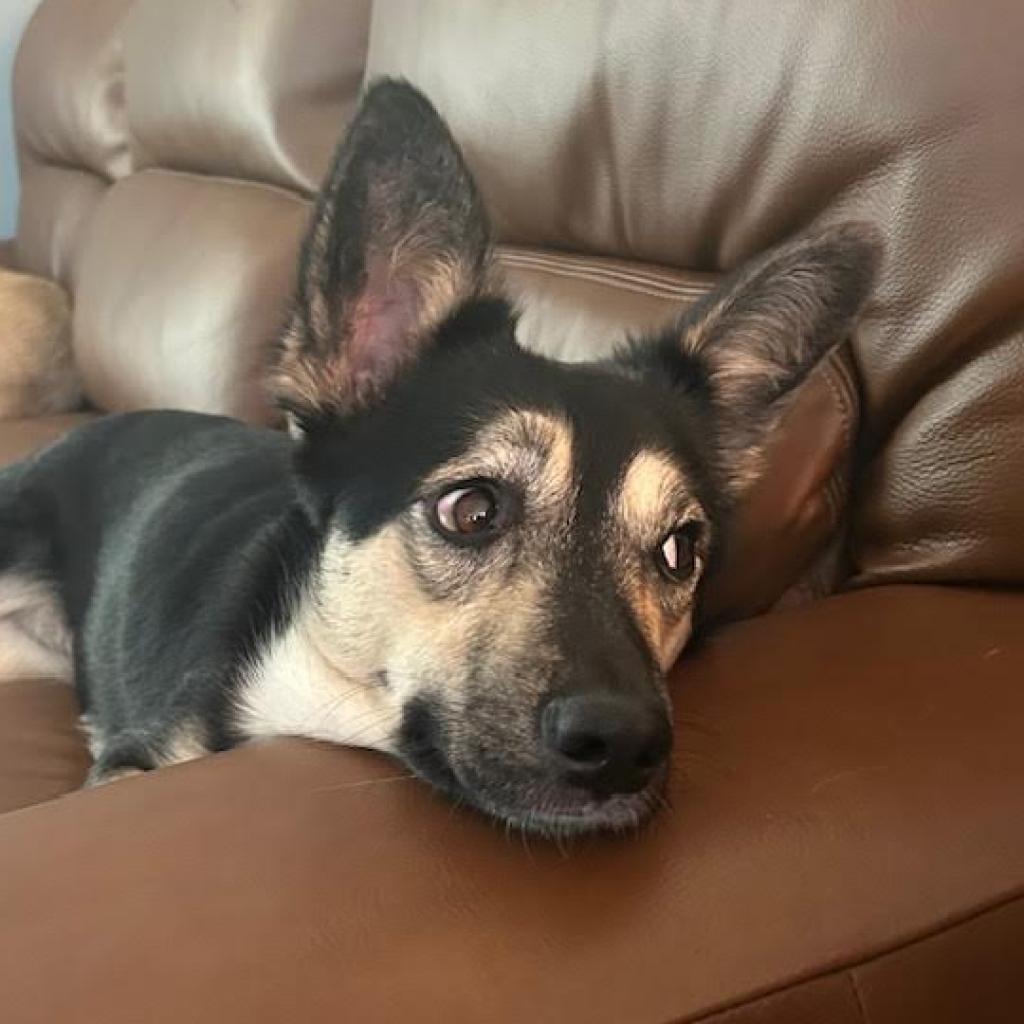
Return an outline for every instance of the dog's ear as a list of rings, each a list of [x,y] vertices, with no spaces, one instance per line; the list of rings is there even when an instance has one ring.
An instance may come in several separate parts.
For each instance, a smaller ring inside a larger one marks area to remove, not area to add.
[[[337,152],[320,192],[303,246],[294,305],[280,341],[270,383],[275,400],[299,430],[324,416],[348,414],[383,397],[397,374],[427,346],[435,328],[484,288],[490,259],[489,230],[478,192],[459,149],[436,110],[424,96],[406,82],[383,79],[369,88]]]
[[[786,398],[824,356],[848,337],[871,292],[881,258],[880,235],[872,225],[850,221],[818,231],[777,248],[743,268],[690,309],[675,324],[655,337],[633,341],[616,359],[631,372],[658,377],[709,401],[715,417],[724,481],[733,499],[741,493],[759,473],[765,444],[786,403]]]

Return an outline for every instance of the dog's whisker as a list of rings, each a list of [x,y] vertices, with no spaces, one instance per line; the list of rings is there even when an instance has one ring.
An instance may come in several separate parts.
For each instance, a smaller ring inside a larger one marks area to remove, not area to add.
[[[347,742],[353,745],[358,745],[362,740],[378,730],[381,724],[387,721],[388,716],[377,709],[373,710],[358,718],[352,724],[360,723],[360,728],[348,736]]]
[[[411,772],[379,778],[359,780],[331,786],[319,787],[310,791],[314,793],[336,792],[342,790],[373,786],[413,780],[417,777]]]

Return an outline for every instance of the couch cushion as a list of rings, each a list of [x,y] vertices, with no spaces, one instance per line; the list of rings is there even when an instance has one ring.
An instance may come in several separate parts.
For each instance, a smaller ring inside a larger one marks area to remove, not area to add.
[[[14,90],[18,136],[22,153],[46,163],[87,169],[109,181],[122,176],[130,169],[123,88],[122,37],[123,23],[134,0],[91,0],[87,7],[78,0],[49,0],[39,6],[23,37],[16,60]]]
[[[18,265],[25,270],[57,279],[70,286],[81,234],[107,183],[129,172],[130,165],[123,85],[122,28],[132,0],[95,0],[85,5],[76,0],[47,0],[39,6],[22,39],[15,65],[13,91],[22,183],[18,228]]]
[[[276,187],[160,170],[148,170],[131,175],[111,188],[95,215],[81,255],[74,320],[74,347],[85,392],[96,405],[111,411],[168,407],[238,416],[249,421],[266,422],[272,415],[262,384],[269,346],[280,328],[293,284],[297,249],[307,218],[307,203],[296,194]]]
[[[971,1024],[1011,1020],[1004,1011],[1024,1003],[1019,950],[1024,931],[1024,845],[1019,797],[1024,788],[1022,595],[917,588],[880,588],[732,626],[679,666],[676,676],[678,762],[669,807],[642,837],[582,842],[566,848],[513,836],[433,795],[388,758],[296,742],[267,743],[125,781],[0,818],[0,871],[6,894],[0,942],[0,979],[9,1020],[134,1023],[142,1005],[151,1021],[390,1020],[614,1022],[684,1020],[796,986],[814,986],[780,1002],[791,1007],[831,1005],[839,1022],[850,1006],[842,991],[809,979],[840,976],[867,1020],[933,1024],[935,1006],[972,1006]],[[909,995],[899,983],[901,957],[919,990]],[[793,1021],[765,1013],[732,1019]]]
[[[17,243],[17,264],[19,269],[58,280],[69,290],[74,288],[74,274],[81,244],[91,217],[110,183],[89,171],[40,163],[24,162],[21,175]]]
[[[311,194],[319,184],[336,140],[355,103],[364,68],[370,5],[368,0],[264,0],[242,4],[200,0],[137,0],[128,23],[125,58],[131,140],[135,166],[176,169],[283,185]]]

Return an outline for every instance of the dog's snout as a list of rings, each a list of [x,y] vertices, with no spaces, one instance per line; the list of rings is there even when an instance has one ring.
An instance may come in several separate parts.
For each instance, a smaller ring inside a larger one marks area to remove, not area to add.
[[[547,703],[541,717],[541,733],[543,742],[555,759],[565,781],[584,788],[601,797],[636,792],[644,787],[665,761],[671,748],[672,734],[664,707],[654,701],[612,693],[593,693],[554,698]]]

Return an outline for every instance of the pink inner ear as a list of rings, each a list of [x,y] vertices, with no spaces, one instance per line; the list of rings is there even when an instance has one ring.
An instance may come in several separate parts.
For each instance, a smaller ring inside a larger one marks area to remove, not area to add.
[[[419,295],[413,283],[390,277],[387,268],[376,263],[369,268],[366,284],[354,308],[346,349],[354,396],[358,400],[372,397],[385,390],[400,368],[412,358],[421,339],[417,330]]]

